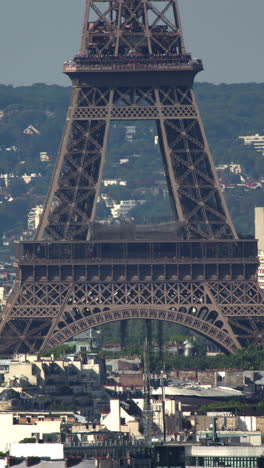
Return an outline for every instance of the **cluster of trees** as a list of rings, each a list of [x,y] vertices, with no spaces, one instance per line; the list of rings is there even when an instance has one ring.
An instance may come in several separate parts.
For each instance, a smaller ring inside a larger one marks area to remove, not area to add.
[[[52,355],[53,355],[55,359],[57,359],[68,354],[71,354],[75,352],[76,345],[70,343],[66,343],[53,348],[51,348],[41,351],[39,354],[40,357],[48,357]]]
[[[128,320],[126,323],[126,347],[123,352],[129,351],[129,354],[133,354],[141,346],[143,346],[145,335],[145,324],[144,320]],[[181,344],[186,340],[187,334],[185,332],[186,328],[177,324],[162,322],[163,330],[162,332],[165,345],[176,343]],[[101,327],[103,332],[104,340],[105,345],[106,344],[120,343],[120,322],[114,322],[112,323],[106,324]],[[154,345],[159,343],[159,322],[151,320],[152,328],[152,337]],[[190,339],[192,335],[190,331],[188,335]]]
[[[203,337],[180,325],[163,322],[163,340],[165,348],[171,344],[181,344],[187,339],[195,345],[195,351],[193,356],[187,357],[167,351],[164,352],[162,358],[159,356],[159,352],[153,352],[151,358],[151,367],[153,371],[165,366],[168,371],[174,368],[181,369],[197,369],[201,370],[208,369],[219,369],[228,368],[264,370],[264,349],[261,347],[255,347],[239,350],[228,356],[225,354],[219,354],[215,356],[206,356],[207,346],[207,340]],[[116,357],[134,355],[141,355],[143,358],[143,348],[145,333],[145,325],[143,320],[127,321],[126,340],[126,345],[121,351],[112,353],[108,351],[102,352],[102,356],[109,356]],[[120,343],[120,322],[116,322],[102,326],[105,344]],[[159,321],[152,321],[152,338],[154,346],[159,344]]]
[[[150,365],[151,371],[156,371],[164,367],[168,371],[175,369],[183,370],[194,369],[199,370],[222,369],[231,369],[256,370],[264,370],[264,350],[260,347],[251,348],[239,350],[231,355],[221,354],[214,356],[206,356],[206,346],[203,338],[193,338],[188,336],[188,341],[194,341],[195,347],[195,354],[192,356],[184,356],[184,355],[166,351],[160,356],[158,351],[151,354],[150,359]],[[100,353],[101,357],[117,358],[127,356],[132,356],[139,355],[143,358],[143,346],[141,341],[141,345],[127,345],[121,352],[113,352],[105,351]],[[189,330],[185,329],[182,333],[188,334]],[[186,339],[186,336],[182,335],[182,339]]]
[[[51,174],[59,146],[71,93],[71,89],[54,85],[50,86],[41,83],[31,86],[16,87],[0,85],[0,110],[5,113],[0,122],[0,173],[14,172],[17,176],[27,172],[41,172],[42,176],[41,184],[37,179],[28,184],[18,181],[7,187],[14,199],[19,197],[23,208],[17,209],[16,201],[8,204],[8,208],[0,205],[0,224],[10,230],[25,224],[25,214],[37,196],[43,198],[47,192]],[[104,178],[119,178],[127,180],[127,186],[103,188],[105,192],[115,199],[146,199],[145,205],[138,206],[129,213],[137,223],[154,223],[171,219],[172,214],[166,190],[162,189],[165,178],[159,148],[155,143],[156,127],[152,121],[142,122],[116,122],[111,127],[107,158],[104,173]],[[254,84],[216,85],[205,83],[197,83],[195,88],[201,112],[216,164],[233,162],[241,164],[244,174],[258,181],[264,174],[264,158],[251,147],[244,147],[238,136],[264,132],[263,118],[264,106],[264,84]],[[263,203],[263,189],[246,191],[235,189],[227,191],[227,200],[239,232],[253,235],[253,207]],[[126,125],[136,125],[136,136],[130,143],[126,138]],[[30,123],[39,130],[40,134],[26,135],[22,132]],[[39,155],[40,151],[47,151],[52,161],[45,163],[40,162]],[[129,163],[120,165],[119,160],[129,156]],[[103,205],[100,209],[100,216],[105,216],[108,212]],[[158,187],[153,188],[156,180],[161,182]],[[238,179],[228,173],[226,177]],[[6,151],[11,147],[16,147],[16,150]]]
[[[264,351],[262,347],[257,347],[239,350],[228,356],[224,354],[220,354],[215,356],[206,356],[204,347],[199,345],[199,340],[198,342],[198,349],[195,356],[186,357],[181,355],[172,355],[172,353],[165,353],[164,360],[166,369],[169,370],[173,368],[182,369],[195,369],[199,370],[212,369],[225,369],[223,368],[250,370],[248,369],[260,370],[264,370]],[[157,356],[157,362],[154,362],[154,368],[158,369],[160,364]]]
[[[195,369],[199,370],[212,369],[231,369],[229,368],[248,370],[264,370],[264,349],[260,346],[250,347],[246,349],[239,349],[230,355],[220,354],[213,356],[206,356],[207,349],[206,344],[207,342],[205,338],[194,334],[190,330],[178,325],[170,323],[163,323],[163,337],[165,348],[172,343],[182,344],[186,339],[194,343],[194,355],[188,357],[174,352],[164,351],[162,357],[157,350],[151,353],[150,360],[151,371],[155,371],[164,367],[168,371],[172,369]],[[127,356],[133,356],[137,355],[143,358],[144,350],[145,327],[143,319],[134,321],[128,321],[128,327],[125,347],[119,352],[103,351],[99,352],[101,357],[117,358]],[[120,343],[120,322],[116,322],[102,326],[105,343]],[[70,342],[51,349],[41,352],[41,356],[49,356],[52,354],[57,358],[75,351],[75,345]],[[152,334],[153,344],[157,346],[159,341],[158,330],[158,321],[152,321]]]
[[[65,88],[55,85],[49,86],[42,84],[36,84],[31,86],[16,87],[10,86],[0,85],[0,103],[1,109],[4,113],[4,117],[0,121],[0,146],[1,150],[0,167],[0,173],[14,172],[16,174],[21,175],[22,173],[35,172],[49,173],[52,168],[54,161],[50,164],[41,164],[38,154],[42,151],[46,151],[54,158],[58,150],[59,143],[64,124],[67,109],[71,92],[69,88]],[[39,134],[27,135],[22,132],[31,124],[41,133]],[[18,150],[8,151],[5,150],[11,147],[16,147]]]
[[[217,401],[210,403],[207,405],[201,405],[199,408],[199,413],[206,413],[211,411],[215,411],[232,412],[239,415],[264,415],[264,402],[260,401],[261,402],[250,402],[244,397],[239,400],[237,400],[234,398],[230,400],[221,402]]]

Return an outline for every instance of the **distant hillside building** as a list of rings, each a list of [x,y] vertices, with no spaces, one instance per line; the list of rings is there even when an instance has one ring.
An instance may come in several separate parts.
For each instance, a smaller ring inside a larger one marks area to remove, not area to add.
[[[126,216],[129,211],[136,206],[136,205],[141,204],[141,205],[145,203],[145,200],[120,200],[120,202],[117,202],[113,201],[112,203],[112,207],[110,208],[112,217],[114,218],[118,218]]]
[[[23,133],[27,135],[40,135],[40,131],[37,129],[31,124],[25,129],[24,129]]]
[[[26,174],[26,173],[21,176],[21,177],[27,185],[30,181],[31,183],[32,178],[41,177],[41,174],[40,173],[36,173]]]
[[[134,139],[134,137],[136,133],[136,126],[130,125],[129,126],[125,126],[126,132],[125,137],[128,142],[132,143]]]
[[[221,171],[228,169],[233,173],[236,174],[240,174],[242,172],[240,164],[236,164],[233,163],[229,164],[223,164],[216,167],[216,170]]]
[[[119,160],[119,163],[122,164],[127,164],[129,162],[129,158],[123,158]]]
[[[126,180],[112,179],[103,179],[103,184],[105,187],[110,186],[115,186],[119,185],[121,186],[125,186],[127,185],[127,181]]]
[[[41,215],[43,211],[43,205],[37,205],[31,209],[28,215],[28,229],[34,231],[36,230],[39,224]]]
[[[50,157],[47,152],[40,152],[40,161],[42,162],[46,162],[50,161],[51,158]]]
[[[263,155],[264,155],[264,135],[254,134],[256,135],[248,136],[240,136],[239,139],[241,139],[244,141],[244,145],[253,145],[255,149]]]

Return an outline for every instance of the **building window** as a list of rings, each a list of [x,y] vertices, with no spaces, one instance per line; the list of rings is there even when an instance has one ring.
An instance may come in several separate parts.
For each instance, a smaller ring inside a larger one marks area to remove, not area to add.
[[[259,466],[257,457],[208,457],[192,457],[188,458],[187,463],[192,466],[195,466],[211,468],[219,467],[232,468],[256,468]]]

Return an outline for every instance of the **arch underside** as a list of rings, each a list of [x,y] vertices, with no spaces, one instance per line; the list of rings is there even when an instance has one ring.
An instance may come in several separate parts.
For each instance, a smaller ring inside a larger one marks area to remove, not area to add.
[[[102,311],[87,317],[84,317],[78,320],[68,324],[60,330],[51,335],[46,344],[49,347],[55,347],[63,343],[78,334],[88,329],[96,327],[104,324],[122,320],[146,319],[166,321],[181,325],[189,328],[203,335],[218,345],[226,351],[231,352],[238,348],[236,341],[232,339],[226,330],[223,330],[217,326],[210,323],[210,313],[211,315],[211,320],[215,319],[215,311],[209,309],[205,306],[200,306],[201,313],[209,313],[209,321],[204,320],[194,316],[197,308],[180,306],[180,307],[173,307],[167,310],[155,307],[136,307],[116,309],[110,309]],[[223,324],[219,322],[219,326],[222,326]]]
[[[18,282],[12,293],[8,304],[2,316],[0,352],[2,353],[9,349],[9,353],[28,352],[34,353],[42,349],[59,345],[81,332],[93,327],[116,321],[134,319],[150,319],[171,322],[185,326],[205,336],[227,352],[232,352],[241,347],[253,344],[263,344],[264,316],[263,294],[256,283],[245,282],[180,282],[158,281],[154,282],[96,283],[72,281],[52,283],[46,282]]]

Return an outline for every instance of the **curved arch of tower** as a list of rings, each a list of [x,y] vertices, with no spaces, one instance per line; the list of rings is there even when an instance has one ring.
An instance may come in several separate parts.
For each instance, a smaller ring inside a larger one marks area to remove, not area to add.
[[[15,286],[1,315],[0,334],[0,354],[16,352],[35,352],[44,347],[60,344],[81,330],[116,320],[139,318],[164,320],[183,324],[211,339],[229,353],[240,347],[264,342],[263,329],[264,314],[263,293],[257,285],[257,240],[239,239],[231,219],[218,179],[193,91],[193,79],[203,68],[202,61],[193,58],[185,49],[177,1],[124,0],[108,1],[87,0],[81,42],[80,53],[64,65],[64,71],[72,80],[73,92],[65,128],[42,218],[34,240],[17,243],[16,258],[17,278]],[[174,222],[167,225],[126,229],[117,233],[112,228],[98,229],[95,222],[96,204],[100,191],[111,121],[152,120],[156,122],[159,141],[174,218]]]

